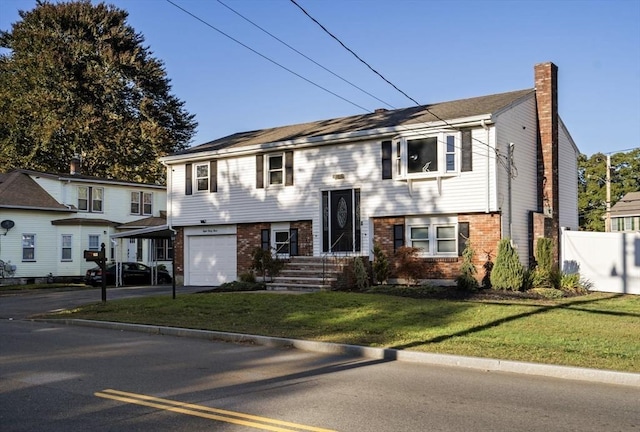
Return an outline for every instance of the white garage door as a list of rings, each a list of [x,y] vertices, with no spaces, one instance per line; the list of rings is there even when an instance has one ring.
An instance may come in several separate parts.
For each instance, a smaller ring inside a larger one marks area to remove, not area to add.
[[[187,274],[189,279],[185,281],[188,285],[201,286],[218,286],[226,282],[236,281],[237,276],[236,235],[217,235],[213,236],[188,236],[188,249],[189,253]]]

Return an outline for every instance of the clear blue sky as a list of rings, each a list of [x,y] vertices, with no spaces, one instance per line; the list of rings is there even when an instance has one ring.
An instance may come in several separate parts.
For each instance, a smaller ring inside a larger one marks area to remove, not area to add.
[[[427,0],[297,0],[308,12],[393,83],[420,103],[432,103],[533,87],[533,65],[552,60],[559,68],[559,112],[582,153],[611,152],[640,146],[640,0],[431,1]],[[163,0],[114,0],[105,2],[129,11],[129,24],[145,37],[145,43],[164,64],[175,95],[186,103],[186,109],[195,115],[200,127],[192,144],[199,144],[237,132],[364,113],[362,109],[324,91],[259,56]],[[375,75],[335,42],[288,0],[221,0],[233,9],[330,70],[396,108],[412,106],[411,102]],[[207,23],[289,69],[371,112],[386,105],[354,88],[289,49],[214,0],[172,0]],[[36,0],[0,0],[0,29],[7,30],[18,18],[18,9],[31,10]]]

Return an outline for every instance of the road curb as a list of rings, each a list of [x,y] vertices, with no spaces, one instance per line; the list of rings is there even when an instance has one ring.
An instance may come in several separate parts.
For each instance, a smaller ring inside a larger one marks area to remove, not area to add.
[[[32,321],[110,329],[124,331],[131,331],[170,336],[186,337],[236,343],[244,343],[277,348],[291,348],[318,353],[347,355],[392,361],[399,361],[444,366],[458,367],[493,372],[504,372],[592,382],[636,387],[640,387],[640,374],[584,368],[552,365],[485,358],[460,356],[381,348],[273,337],[214,331],[199,330],[159,326],[76,319],[36,319]]]

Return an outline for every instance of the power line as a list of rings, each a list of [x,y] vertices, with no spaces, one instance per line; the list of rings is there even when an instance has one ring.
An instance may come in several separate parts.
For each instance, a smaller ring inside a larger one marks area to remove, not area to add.
[[[396,86],[370,65],[360,57],[352,50],[348,47],[338,38],[334,35],[324,26],[313,17],[302,7],[294,0],[289,0],[296,6],[308,17],[319,26],[330,36],[335,40],[344,48],[366,66],[373,72],[390,85],[395,89],[417,105],[420,106],[418,102]]]
[[[224,36],[242,46],[257,55],[281,68],[286,71],[338,98],[359,108],[367,113],[372,113],[372,111],[320,85],[301,75],[279,63],[254,49],[235,38],[224,32],[198,16],[177,4],[171,0],[165,0],[169,3],[183,12]],[[497,149],[478,139],[472,137],[473,140],[493,150],[497,161],[501,165],[508,171],[506,161],[506,156],[501,155]],[[409,97],[418,106],[423,108],[437,119],[445,124],[454,130],[460,130],[457,128],[428,109],[428,107],[421,105],[416,101]],[[257,25],[236,12],[225,4],[218,0],[221,4],[275,38],[276,37],[267,32]],[[473,151],[471,152],[482,157],[488,157],[487,155]],[[383,77],[381,77],[399,91],[404,94],[402,91]],[[398,127],[410,131],[411,129],[406,126],[398,125]],[[387,105],[392,106],[372,95],[371,96]],[[309,58],[293,48],[290,48],[307,58]],[[369,93],[356,86],[357,88],[370,95]],[[456,145],[455,147],[461,150],[461,147]],[[314,60],[309,60],[317,64]],[[288,46],[288,44],[281,42]]]
[[[217,32],[247,49],[266,60],[303,80],[328,93],[336,97],[367,112],[369,110],[350,100],[345,98],[330,90],[320,85],[301,75],[279,63],[245,44],[219,29],[187,10],[170,0],[165,0],[169,3]]]
[[[437,119],[453,129],[457,130],[459,129],[450,124],[450,123],[433,112],[425,105],[421,104],[416,100],[400,89],[370,65],[338,38],[316,19],[312,16],[301,6],[294,0],[290,0],[290,2],[300,9],[305,15],[315,23],[326,33],[335,40],[346,50],[373,72],[412,102],[418,107],[422,107],[429,113]],[[508,159],[508,157],[501,155],[497,149],[482,141],[472,137],[472,139],[490,148],[495,152],[497,161],[502,165],[513,179],[517,174],[517,170],[512,162],[512,169],[509,169],[507,163],[502,158]],[[515,169],[516,175],[512,174]]]
[[[220,0],[217,0],[220,4],[265,33],[298,54],[339,79],[389,107],[396,110],[397,108],[372,94],[334,72],[311,58],[268,31],[243,15]]]

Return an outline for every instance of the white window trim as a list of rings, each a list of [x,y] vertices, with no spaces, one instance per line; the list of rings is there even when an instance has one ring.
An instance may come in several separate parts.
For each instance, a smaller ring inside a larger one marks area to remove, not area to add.
[[[98,234],[88,234],[87,241],[88,239],[88,250],[100,250],[101,240],[101,236]],[[91,245],[91,237],[97,237],[98,241],[97,247],[96,248],[92,248]]]
[[[140,213],[141,207],[141,196],[140,192],[132,191],[130,195],[130,214],[137,215],[141,214]],[[137,212],[132,211],[133,204],[137,204],[138,208]],[[134,200],[134,197],[137,197],[137,201]]]
[[[447,258],[454,257],[458,257],[458,242],[459,230],[457,217],[426,217],[407,217],[405,220],[405,238],[408,246],[412,246],[411,228],[417,228],[428,227],[429,231],[429,251],[423,250],[418,253],[419,257]],[[437,252],[438,243],[437,245],[437,227],[450,227],[452,225],[455,229],[454,237],[450,240],[454,240],[455,250],[452,252]]]
[[[455,176],[460,175],[461,155],[461,133],[457,131],[438,130],[431,133],[409,134],[404,134],[393,139],[394,144],[392,151],[395,159],[393,175],[394,179],[425,179]],[[436,137],[437,143],[437,171],[429,170],[431,171],[408,173],[408,142],[414,140],[432,138]],[[447,168],[447,154],[452,154],[447,152],[447,137],[451,135],[454,139],[454,169],[449,171]]]
[[[193,187],[192,189],[194,194],[201,193],[205,193],[209,192],[210,186],[210,175],[211,177],[209,162],[204,163],[193,163]],[[198,167],[205,167],[208,175],[199,177],[198,174]],[[199,189],[198,184],[198,180],[202,179],[206,179],[206,187],[203,189]]]
[[[264,171],[266,174],[266,178],[265,185],[268,187],[283,187],[285,183],[285,178],[286,174],[285,169],[285,153],[270,153],[265,155],[265,164]],[[282,163],[280,169],[270,170],[270,159],[280,157]],[[271,183],[271,172],[281,172],[281,181],[278,183]]]
[[[71,234],[61,234],[60,241],[61,241],[60,256],[61,262],[72,262],[73,260],[73,235]],[[69,249],[70,253],[70,258],[64,258],[64,251],[65,249]],[[65,246],[64,239],[65,237],[69,237],[69,246]]]
[[[87,213],[104,213],[105,203],[105,192],[103,187],[98,187],[79,185],[76,190],[77,196],[76,203],[79,211]],[[80,200],[80,194],[79,192],[81,188],[87,190],[87,195],[86,199],[87,203],[87,208],[85,209],[80,208],[79,202]],[[94,207],[95,196],[94,191],[98,191],[96,190],[100,190],[102,194],[102,199],[100,200],[102,209],[100,210],[95,210]]]
[[[23,233],[22,236],[21,246],[22,258],[22,262],[35,262],[36,260],[36,234],[32,233]],[[25,249],[27,249],[24,245],[24,237],[26,236],[31,236],[32,240],[33,240],[32,244],[33,245],[27,248],[29,249],[33,249],[33,258],[29,259],[25,259],[24,257],[24,253]]]

